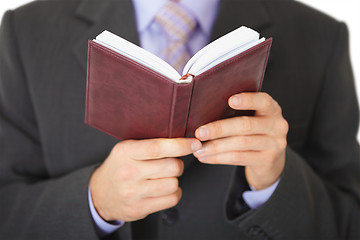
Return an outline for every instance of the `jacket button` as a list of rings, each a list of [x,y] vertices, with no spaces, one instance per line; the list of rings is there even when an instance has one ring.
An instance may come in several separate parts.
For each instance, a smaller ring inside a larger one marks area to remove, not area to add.
[[[162,218],[163,223],[170,226],[175,224],[178,220],[179,218],[179,214],[177,209],[173,208],[169,209],[162,211],[161,216],[161,220]]]

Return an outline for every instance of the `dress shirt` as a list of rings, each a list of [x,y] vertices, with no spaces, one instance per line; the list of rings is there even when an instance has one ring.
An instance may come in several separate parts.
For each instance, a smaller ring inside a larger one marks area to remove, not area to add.
[[[141,47],[151,52],[158,56],[167,43],[167,39],[164,30],[157,23],[153,21],[156,14],[164,5],[169,0],[132,0],[135,12],[137,28]],[[181,0],[180,3],[182,5],[192,12],[198,23],[193,33],[190,35],[187,47],[191,54],[194,54],[209,43],[210,36],[212,28],[217,16],[219,0]],[[268,188],[257,192],[252,186],[250,191],[245,191],[242,196],[244,200],[251,209],[256,209],[268,200],[277,187],[279,180]],[[105,221],[99,216],[94,207],[92,201],[90,191],[89,192],[89,204],[91,212],[95,225],[97,231],[100,236],[106,236],[119,228],[125,223],[120,221],[110,223]],[[191,10],[196,9],[196,11]]]

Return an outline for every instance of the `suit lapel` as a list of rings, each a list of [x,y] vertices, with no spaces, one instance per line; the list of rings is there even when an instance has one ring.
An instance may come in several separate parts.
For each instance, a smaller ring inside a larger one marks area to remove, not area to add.
[[[259,32],[264,29],[270,26],[270,20],[266,10],[263,4],[260,0],[221,0],[220,3],[218,15],[214,25],[211,37],[211,41],[212,41],[233,30],[241,26],[246,26],[251,28]]]
[[[273,37],[274,29],[271,23],[271,19],[266,9],[265,4],[262,0],[221,0],[220,3],[218,15],[214,25],[213,30],[211,36],[211,41],[215,40],[220,37],[229,32],[241,26],[249,27],[259,32],[261,37],[267,37],[265,38]],[[268,68],[272,65],[273,57],[274,59],[273,52],[275,51],[270,51],[267,67]],[[263,90],[265,90],[264,86],[269,86],[269,79],[264,80]],[[276,39],[274,39],[276,43]]]
[[[80,3],[75,12],[75,17],[78,21],[82,21],[86,26],[85,33],[81,34],[77,42],[74,46],[73,51],[76,57],[79,61],[83,69],[86,70],[88,40],[93,39],[104,30],[108,30],[138,45],[139,45],[139,40],[135,20],[134,12],[131,0],[112,0],[92,1],[82,0]]]

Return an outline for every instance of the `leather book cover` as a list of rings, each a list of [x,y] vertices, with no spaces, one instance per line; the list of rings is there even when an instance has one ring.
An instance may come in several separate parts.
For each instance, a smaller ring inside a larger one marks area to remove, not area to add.
[[[234,94],[242,92],[253,92],[260,91],[272,40],[271,38],[221,63],[201,74],[194,77],[191,83],[177,83],[162,75],[110,49],[89,40],[86,107],[85,123],[121,140],[130,139],[193,137],[196,129],[202,125],[217,120],[245,114],[244,112],[233,110],[228,105],[228,98]]]

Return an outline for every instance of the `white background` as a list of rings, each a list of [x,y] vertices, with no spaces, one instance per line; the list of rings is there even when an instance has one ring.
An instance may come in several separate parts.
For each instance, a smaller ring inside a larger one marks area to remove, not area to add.
[[[360,0],[299,0],[299,1],[318,9],[332,16],[341,21],[344,21],[348,26],[350,34],[350,49],[353,68],[355,76],[357,92],[360,99],[360,13]],[[12,9],[31,1],[27,0],[1,0],[0,7],[0,18],[3,14],[7,9]],[[360,141],[360,132],[357,137]]]

